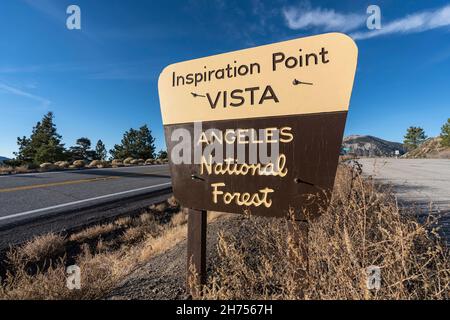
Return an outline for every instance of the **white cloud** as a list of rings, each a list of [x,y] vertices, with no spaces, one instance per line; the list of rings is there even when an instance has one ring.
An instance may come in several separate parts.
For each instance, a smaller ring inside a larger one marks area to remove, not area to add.
[[[436,10],[425,11],[413,14],[407,16],[382,25],[382,29],[378,30],[356,32],[350,35],[356,40],[372,38],[383,35],[402,33],[413,33],[422,32],[450,25],[450,5],[448,5]]]
[[[367,39],[379,36],[393,34],[402,34],[422,32],[448,26],[450,26],[450,4],[438,9],[419,12],[388,22],[382,21],[382,28],[379,30],[364,30],[367,17],[366,13],[361,14],[357,13],[341,13],[331,9],[316,7],[318,8],[312,8],[309,2],[303,2],[295,7],[286,7],[282,10],[284,18],[288,27],[295,30],[304,29],[317,28],[323,31],[329,31],[352,32],[350,36],[357,40]]]
[[[338,31],[345,32],[357,29],[363,25],[366,20],[366,16],[362,14],[348,13],[350,14],[340,13],[332,9],[311,8],[309,3],[303,3],[298,6],[294,7],[283,8],[283,14],[289,28],[296,30],[301,29],[307,29],[317,27],[327,31]]]
[[[0,90],[2,90],[6,92],[11,94],[28,98],[34,100],[38,102],[43,106],[49,106],[51,103],[51,101],[45,98],[29,93],[14,87],[12,87],[3,83],[0,83]]]

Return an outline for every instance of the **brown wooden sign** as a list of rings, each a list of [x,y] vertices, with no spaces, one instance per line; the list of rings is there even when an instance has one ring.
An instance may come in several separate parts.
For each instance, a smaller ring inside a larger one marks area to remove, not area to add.
[[[252,214],[283,217],[292,209],[301,220],[305,209],[314,214],[319,206],[327,202],[333,186],[345,123],[355,74],[357,58],[357,47],[350,38],[342,34],[331,33],[322,35],[292,40],[170,65],[161,74],[159,80],[159,92],[174,194],[183,206],[194,209],[239,213],[248,212]]]

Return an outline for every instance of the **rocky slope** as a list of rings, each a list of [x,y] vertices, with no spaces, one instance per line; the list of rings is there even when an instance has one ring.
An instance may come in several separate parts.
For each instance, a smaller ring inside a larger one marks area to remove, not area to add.
[[[395,142],[387,141],[373,136],[367,135],[352,135],[344,138],[342,146],[346,151],[346,153],[366,157],[377,157],[394,156],[397,149],[400,155],[404,154],[406,152],[403,146],[403,144]]]
[[[429,138],[417,148],[406,153],[403,157],[406,158],[435,158],[450,159],[450,147],[446,147],[441,144],[442,139],[439,136],[434,138]]]

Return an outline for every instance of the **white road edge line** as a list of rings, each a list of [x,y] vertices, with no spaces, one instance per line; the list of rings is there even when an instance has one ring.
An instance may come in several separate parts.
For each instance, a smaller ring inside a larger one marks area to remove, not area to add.
[[[0,221],[6,220],[8,219],[15,218],[32,214],[49,210],[56,209],[64,207],[78,204],[96,200],[108,198],[119,195],[121,195],[144,190],[165,186],[170,185],[171,181],[166,183],[156,185],[129,190],[112,194],[109,194],[92,198],[85,199],[67,203],[62,204],[34,210],[13,214],[6,216],[0,217]]]

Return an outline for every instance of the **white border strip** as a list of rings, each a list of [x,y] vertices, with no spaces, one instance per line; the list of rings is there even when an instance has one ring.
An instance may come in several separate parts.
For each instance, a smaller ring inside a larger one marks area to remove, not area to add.
[[[85,199],[67,203],[57,205],[44,208],[27,211],[6,216],[0,217],[0,221],[15,218],[45,211],[50,210],[61,208],[74,205],[101,199],[109,198],[114,196],[126,194],[134,192],[139,191],[155,188],[165,186],[171,185],[171,181],[166,183],[156,185],[129,190],[116,193],[112,194],[109,194],[92,198]]]

